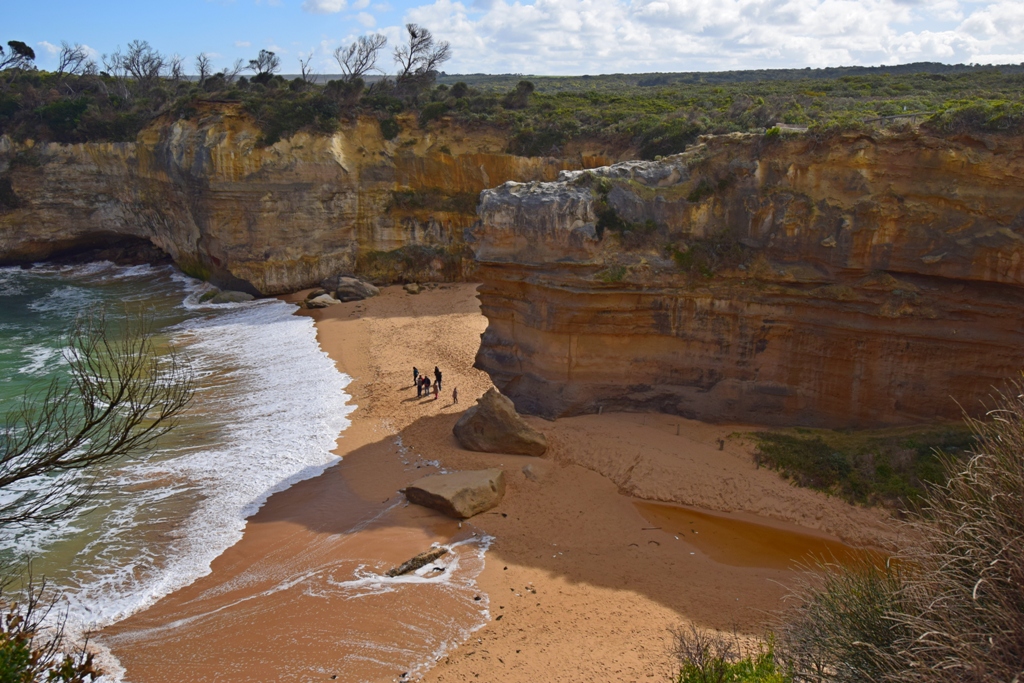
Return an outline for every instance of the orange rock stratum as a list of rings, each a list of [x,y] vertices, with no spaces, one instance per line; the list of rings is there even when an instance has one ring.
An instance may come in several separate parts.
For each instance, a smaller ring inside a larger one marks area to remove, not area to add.
[[[652,409],[704,420],[828,426],[873,426],[958,417],[983,410],[982,401],[1024,368],[1024,140],[997,137],[940,139],[916,132],[848,135],[824,139],[737,134],[704,139],[683,154],[652,162],[627,162],[589,172],[563,172],[557,182],[509,183],[483,193],[472,245],[478,262],[483,310],[489,321],[476,362],[521,411],[551,417],[611,410]]]

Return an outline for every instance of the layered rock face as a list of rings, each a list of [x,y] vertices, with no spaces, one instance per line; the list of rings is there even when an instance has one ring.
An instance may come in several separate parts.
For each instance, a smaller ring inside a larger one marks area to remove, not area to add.
[[[564,172],[558,182],[510,183],[483,193],[473,246],[479,264],[480,298],[489,323],[476,361],[521,411],[551,417],[607,410],[658,410],[706,420],[840,427],[898,424],[981,413],[983,400],[1024,368],[1024,141],[998,138],[943,140],[916,133],[880,134],[817,140],[804,136],[776,138],[741,134],[706,139],[683,154],[655,162],[628,162],[588,172]]]
[[[393,140],[385,140],[375,119],[359,119],[332,136],[301,134],[267,147],[258,146],[259,131],[236,104],[209,105],[196,119],[157,122],[131,143],[45,144],[19,143],[0,137],[0,264],[38,260],[70,249],[113,243],[125,235],[148,239],[169,254],[185,271],[229,288],[274,295],[312,285],[338,272],[356,273],[380,280],[423,279],[463,279],[473,263],[464,257],[463,230],[474,222],[479,190],[510,180],[554,180],[560,170],[609,163],[611,158],[576,153],[563,159],[515,157],[504,153],[508,140],[503,132],[461,129],[440,121],[421,131],[413,117],[400,119],[402,132]]]

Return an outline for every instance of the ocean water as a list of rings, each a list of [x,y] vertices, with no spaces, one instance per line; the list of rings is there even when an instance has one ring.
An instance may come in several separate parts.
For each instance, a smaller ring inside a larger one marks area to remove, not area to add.
[[[212,561],[240,538],[246,521],[271,494],[319,473],[337,459],[331,452],[354,407],[344,390],[349,380],[319,348],[311,319],[293,315],[295,306],[274,300],[214,306],[197,303],[206,286],[168,267],[118,267],[106,262],[70,267],[0,268],[0,413],[16,406],[22,395],[41,387],[65,366],[61,337],[77,316],[95,306],[106,306],[112,315],[123,309],[123,302],[145,308],[161,342],[172,343],[186,354],[199,382],[196,398],[175,430],[146,455],[106,465],[100,476],[107,484],[93,503],[64,521],[42,528],[0,530],[0,555],[5,559],[33,556],[33,572],[63,593],[71,636],[100,628],[142,609],[208,572]]]

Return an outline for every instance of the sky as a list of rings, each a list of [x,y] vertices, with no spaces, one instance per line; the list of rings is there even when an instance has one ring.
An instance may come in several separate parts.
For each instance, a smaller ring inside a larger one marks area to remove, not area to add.
[[[83,44],[98,58],[135,39],[145,40],[163,53],[182,55],[190,73],[196,54],[207,53],[218,70],[241,58],[247,61],[266,48],[281,56],[283,73],[298,73],[300,59],[313,54],[313,66],[322,74],[339,73],[332,52],[363,34],[380,32],[389,38],[384,70],[393,71],[389,51],[402,36],[404,23],[413,22],[430,29],[438,39],[450,41],[454,56],[442,69],[448,73],[514,73],[540,75],[664,72],[898,64],[919,61],[991,64],[1024,63],[1024,0],[461,0],[178,0],[169,3],[146,0],[54,1],[5,3],[0,24],[0,41],[21,40],[35,48],[39,68],[53,68],[61,41]]]

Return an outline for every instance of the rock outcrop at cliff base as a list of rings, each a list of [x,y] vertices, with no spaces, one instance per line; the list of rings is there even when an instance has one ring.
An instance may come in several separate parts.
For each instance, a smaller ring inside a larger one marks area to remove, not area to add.
[[[744,134],[708,138],[680,155],[655,162],[627,162],[591,171],[562,173],[558,182],[510,183],[483,193],[472,246],[479,264],[480,298],[488,323],[476,362],[521,412],[553,417],[609,410],[657,410],[705,420],[836,427],[875,426],[961,418],[963,410],[977,415],[993,390],[1024,367],[1024,139],[1011,137],[941,139],[910,132],[776,139]]]
[[[470,408],[460,417],[453,429],[453,433],[462,447],[474,451],[494,453],[503,453],[534,456],[543,456],[547,449],[547,441],[544,435],[527,424],[516,412],[513,402],[492,387],[478,401],[477,405]]]

